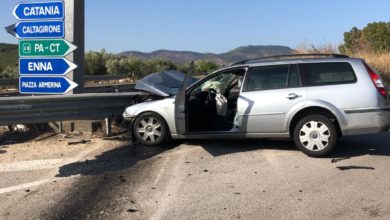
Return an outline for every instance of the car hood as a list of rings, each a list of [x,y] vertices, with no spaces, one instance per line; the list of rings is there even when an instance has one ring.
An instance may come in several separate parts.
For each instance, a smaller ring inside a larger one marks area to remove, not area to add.
[[[159,96],[167,97],[172,96],[177,94],[183,83],[185,77],[184,73],[172,70],[164,71],[151,74],[143,78],[136,83],[135,89],[144,91],[149,92],[155,94]],[[198,80],[195,78],[191,77],[190,81],[190,85]]]

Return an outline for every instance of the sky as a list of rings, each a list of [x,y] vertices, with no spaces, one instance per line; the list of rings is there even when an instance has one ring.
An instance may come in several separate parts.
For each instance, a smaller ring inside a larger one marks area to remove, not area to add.
[[[354,27],[363,28],[367,23],[379,21],[390,22],[390,0],[271,0],[126,0],[85,0],[86,4],[85,14],[86,18],[86,50],[99,50],[103,48],[110,52],[116,53],[129,50],[136,50],[144,52],[149,52],[160,49],[220,53],[226,52],[239,46],[254,45],[281,45],[295,48],[304,42],[317,45],[331,43],[337,45],[343,41],[343,33]],[[36,0],[25,0],[21,1],[9,0],[0,0],[0,27],[5,27],[17,22],[11,13],[17,2],[32,2]],[[0,29],[0,42],[17,43],[16,39],[7,33],[4,29]]]

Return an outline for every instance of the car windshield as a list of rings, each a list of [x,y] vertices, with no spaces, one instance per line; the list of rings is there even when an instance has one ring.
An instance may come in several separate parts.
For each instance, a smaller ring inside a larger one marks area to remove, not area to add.
[[[229,85],[236,79],[236,75],[232,73],[222,73],[224,74],[220,74],[202,83],[201,85],[196,87],[191,93],[191,94],[195,94],[204,91],[208,91],[211,89],[213,89],[217,91],[218,93],[223,94],[224,94],[225,91],[228,85]]]

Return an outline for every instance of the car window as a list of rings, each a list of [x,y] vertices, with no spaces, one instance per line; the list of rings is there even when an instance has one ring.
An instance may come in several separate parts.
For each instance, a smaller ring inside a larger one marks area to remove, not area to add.
[[[287,84],[288,75],[289,69],[289,65],[279,65],[277,66],[268,66],[254,67],[250,69],[249,68],[247,86],[247,91],[255,91],[262,90],[277,89],[286,88]]]
[[[291,65],[290,70],[289,80],[288,87],[291,88],[295,88],[300,86],[300,82],[298,69],[297,65]]]
[[[302,78],[303,85],[305,86],[326,85],[335,84],[352,83],[356,81],[356,77],[351,65],[345,62],[338,62],[334,63],[320,63],[302,64],[303,71]]]
[[[231,72],[225,72],[217,75],[203,82],[190,92],[190,95],[194,95],[203,91],[208,91],[212,89],[216,90],[218,93],[223,94],[225,93],[227,89],[231,89],[232,84],[239,86],[241,77],[242,79],[243,73],[244,75],[243,70],[235,70]]]

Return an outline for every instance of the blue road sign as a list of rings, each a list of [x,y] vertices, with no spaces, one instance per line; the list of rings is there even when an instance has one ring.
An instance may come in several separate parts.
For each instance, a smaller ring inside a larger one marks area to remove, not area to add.
[[[19,22],[6,28],[7,32],[14,36],[18,38],[64,38],[65,31],[64,22],[62,21],[30,21],[26,22]]]
[[[63,1],[57,1],[53,2],[43,2],[23,3],[17,4],[13,12],[14,16],[18,19],[21,20],[25,20],[46,19],[46,20],[53,19],[63,19],[64,17],[64,5]]]
[[[31,58],[21,58],[19,61],[19,67],[20,75],[64,75],[72,71],[77,68],[77,65],[76,65],[69,61],[64,58],[39,58],[35,59]]]
[[[19,78],[19,89],[20,93],[25,94],[65,94],[77,87],[78,85],[74,82],[65,77],[51,77],[23,76]]]

